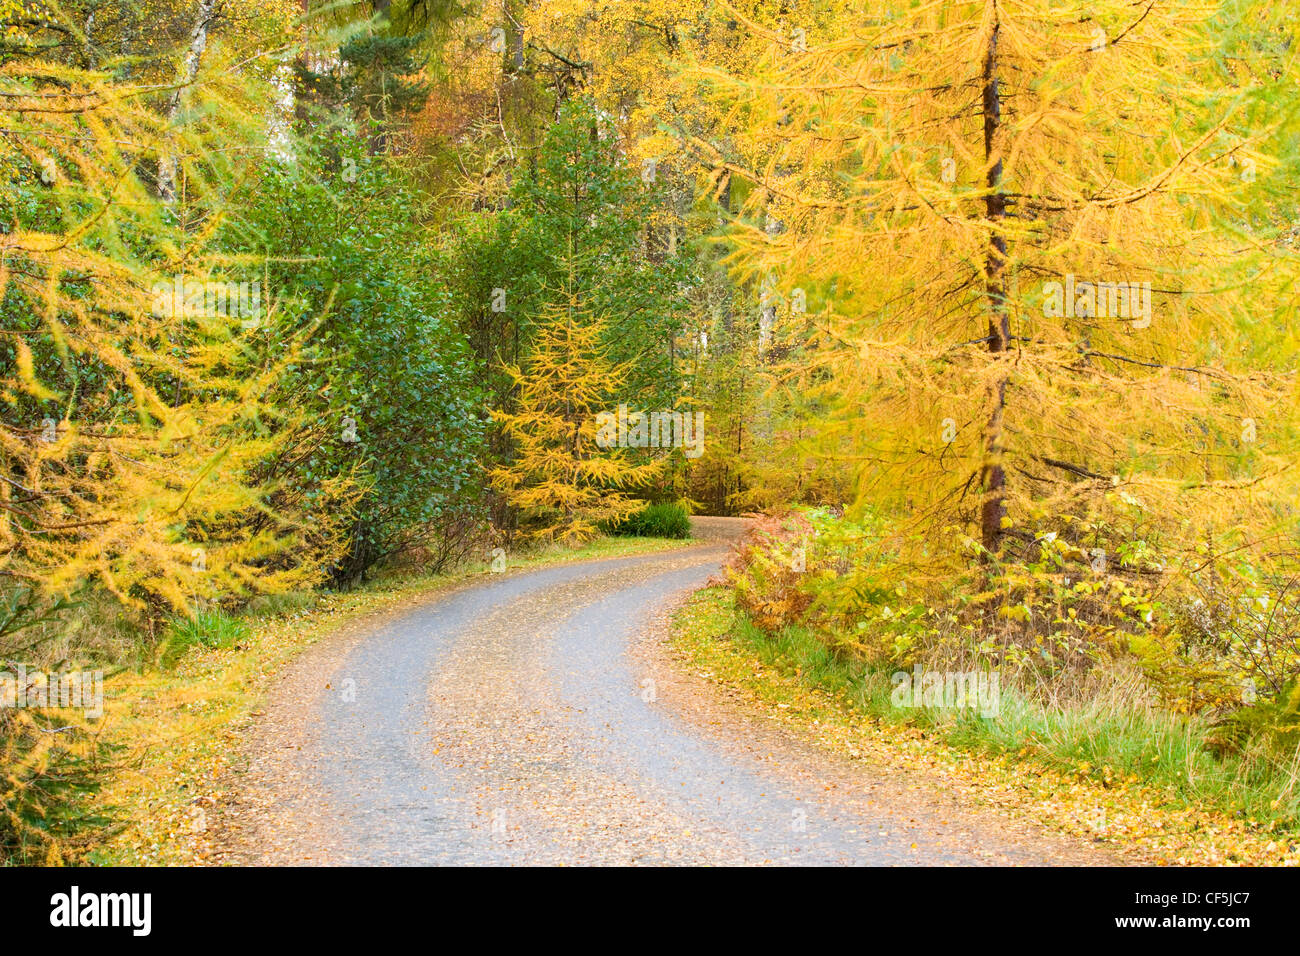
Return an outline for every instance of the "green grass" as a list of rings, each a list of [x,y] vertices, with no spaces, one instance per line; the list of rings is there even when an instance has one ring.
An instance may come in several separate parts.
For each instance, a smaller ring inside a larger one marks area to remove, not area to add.
[[[248,636],[250,629],[248,621],[240,617],[233,617],[216,608],[201,608],[194,611],[192,615],[173,618],[168,624],[162,646],[160,665],[165,669],[171,668],[192,648],[223,649],[233,647]]]
[[[292,591],[273,595],[261,595],[254,597],[242,611],[241,616],[254,620],[280,616],[309,609],[319,600],[320,592],[308,591]]]
[[[1208,807],[1300,832],[1300,754],[1280,760],[1270,755],[1263,743],[1240,754],[1217,757],[1205,748],[1211,729],[1206,721],[1173,714],[1147,702],[1137,684],[1119,675],[1103,690],[1084,702],[1047,705],[1002,680],[998,713],[982,718],[976,710],[899,707],[892,702],[891,673],[838,657],[816,634],[803,627],[787,627],[770,636],[728,606],[731,618],[727,636],[770,668],[797,676],[802,683],[847,698],[854,707],[889,724],[916,726],[934,732],[946,743],[970,751],[1029,758],[1053,769],[1109,784],[1113,779],[1130,779],[1158,790],[1179,805]]]

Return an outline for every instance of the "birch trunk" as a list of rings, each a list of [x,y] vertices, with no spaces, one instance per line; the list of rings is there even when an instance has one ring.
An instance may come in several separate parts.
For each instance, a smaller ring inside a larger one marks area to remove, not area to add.
[[[180,70],[177,85],[168,99],[166,114],[169,127],[174,127],[180,111],[185,91],[195,80],[207,45],[209,28],[219,12],[219,0],[200,0],[194,26],[191,32],[190,44]],[[159,159],[157,185],[158,195],[163,202],[170,205],[175,202],[178,171],[178,160],[169,143],[164,143]]]

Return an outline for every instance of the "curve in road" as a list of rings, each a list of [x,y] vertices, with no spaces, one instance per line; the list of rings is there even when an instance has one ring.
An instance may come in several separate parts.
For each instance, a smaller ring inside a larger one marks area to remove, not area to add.
[[[225,828],[232,862],[362,864],[929,864],[1107,862],[1093,848],[987,811],[975,811],[933,790],[922,777],[907,782],[829,755],[726,703],[714,688],[666,660],[657,639],[666,611],[716,573],[725,552],[718,538],[736,530],[715,521],[698,523],[713,539],[681,551],[561,566],[488,578],[306,653],[271,696]]]

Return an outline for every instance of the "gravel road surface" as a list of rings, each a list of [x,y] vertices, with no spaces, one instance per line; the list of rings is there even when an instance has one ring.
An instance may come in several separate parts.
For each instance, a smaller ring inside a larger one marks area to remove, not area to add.
[[[668,659],[661,645],[668,611],[714,574],[740,526],[735,519],[695,519],[699,544],[683,550],[494,575],[353,626],[306,652],[272,689],[252,734],[247,761],[221,823],[225,862],[269,864],[465,865],[699,864],[920,865],[1112,862],[1089,845],[986,810],[971,809],[916,780],[837,758],[727,700],[720,690]]]

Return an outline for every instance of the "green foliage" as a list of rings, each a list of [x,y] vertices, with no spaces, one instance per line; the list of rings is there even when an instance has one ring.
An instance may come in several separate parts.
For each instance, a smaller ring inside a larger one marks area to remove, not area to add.
[[[301,336],[305,341],[303,357],[281,381],[279,399],[306,412],[311,425],[297,434],[292,452],[267,466],[301,491],[321,521],[337,507],[328,494],[329,482],[350,477],[363,491],[351,508],[344,556],[331,570],[336,582],[351,582],[381,559],[417,548],[429,548],[439,566],[457,555],[479,523],[482,476],[478,464],[485,419],[473,364],[460,334],[447,323],[448,295],[440,285],[421,223],[421,201],[396,166],[365,155],[361,142],[342,133],[302,147],[295,164],[269,164],[257,185],[257,201],[227,238],[234,246],[260,246],[272,260],[268,281],[282,308],[278,337]]]
[[[523,238],[528,219],[519,209],[508,209],[488,214],[468,213],[449,225],[441,264],[452,296],[457,325],[469,344],[483,378],[491,407],[500,408],[508,405],[515,383],[505,368],[522,362],[531,342],[542,289],[552,271],[551,250]],[[498,289],[504,290],[504,302],[499,298]],[[499,301],[504,308],[493,308]]]
[[[683,504],[676,502],[664,502],[660,503],[649,503],[620,522],[608,526],[607,533],[625,536],[652,537],[675,539],[685,539],[691,537],[691,529],[688,511]]]
[[[519,508],[531,509],[527,519],[544,528],[557,519],[568,526],[575,494],[584,498],[597,492],[594,473],[616,460],[641,459],[633,471],[620,466],[618,480],[599,478],[600,496],[612,495],[614,486],[652,492],[655,486],[628,481],[662,482],[667,470],[643,452],[596,455],[555,431],[557,423],[594,431],[594,416],[624,403],[635,409],[676,409],[682,393],[675,352],[686,263],[646,247],[643,238],[656,197],[629,167],[615,125],[588,99],[565,102],[540,148],[537,163],[512,189],[509,209],[488,216],[473,215],[456,224],[445,256],[463,331],[473,344],[500,426],[489,439],[495,489],[502,497],[493,517],[499,525],[512,526]],[[554,431],[547,442],[576,445],[567,452],[570,462],[581,461],[572,475],[563,478],[544,462],[538,431]],[[592,367],[581,374],[570,366],[578,348]],[[565,369],[564,382],[583,393],[569,399],[555,375]],[[581,326],[593,323],[599,334],[593,342]],[[592,512],[587,517],[600,522],[611,515]],[[595,529],[584,519],[581,535]],[[619,498],[620,514],[632,503]]]
[[[535,173],[523,179],[515,193],[516,204],[529,218],[522,240],[532,248],[550,251],[539,292],[556,287],[558,279],[572,272],[572,282],[596,313],[611,317],[604,334],[615,362],[629,362],[630,372],[625,387],[626,401],[646,407],[675,407],[680,385],[672,350],[674,336],[680,333],[683,308],[679,288],[690,280],[685,261],[648,246],[644,238],[657,200],[652,188],[641,182],[625,157],[618,129],[593,101],[580,99],[565,103],[542,145]]]
[[[686,257],[672,257],[644,242],[649,220],[660,197],[640,179],[627,161],[617,128],[590,100],[580,99],[565,103],[543,141],[535,167],[526,172],[511,192],[508,210],[467,216],[454,224],[447,247],[448,275],[462,326],[492,384],[492,392],[506,404],[512,384],[503,367],[527,360],[536,322],[557,287],[576,289],[593,313],[609,317],[604,336],[612,361],[629,364],[622,400],[645,408],[675,408],[681,385],[673,347],[684,317],[681,288],[691,282]],[[504,311],[493,311],[493,289],[505,290]]]
[[[957,748],[1014,758],[1023,758],[1104,787],[1141,781],[1184,806],[1209,805],[1292,828],[1300,818],[1300,796],[1295,791],[1293,765],[1288,755],[1245,743],[1236,751],[1217,750],[1222,731],[1201,718],[1179,715],[1152,704],[1140,682],[1120,674],[1081,699],[1044,701],[1024,685],[1002,680],[996,714],[984,717],[975,709],[898,706],[893,700],[891,674],[897,665],[863,662],[829,647],[824,632],[799,624],[767,629],[737,605],[728,605],[727,635],[756,656],[763,666],[840,697],[858,710],[891,724],[918,727]]]
[[[1188,560],[1189,568],[1167,576],[1172,597],[1167,626],[1134,648],[1149,678],[1172,708],[1185,712],[1208,712],[1234,724],[1224,740],[1238,740],[1242,729],[1259,728],[1274,737],[1286,734],[1287,708],[1300,677],[1300,543],[1281,547],[1240,542],[1234,535],[1231,545],[1201,546]],[[1239,722],[1231,714],[1242,708]]]
[[[414,57],[422,39],[418,34],[408,36],[390,35],[386,32],[371,32],[348,37],[339,47],[337,56],[328,58],[318,72],[299,60],[293,64],[297,100],[301,111],[311,114],[313,120],[363,130],[369,137],[369,148],[372,153],[382,152],[387,145],[394,126],[420,110],[428,99],[430,86],[419,76],[421,67]]]
[[[278,617],[305,611],[311,608],[316,602],[319,596],[316,592],[302,591],[294,591],[271,595],[260,596],[251,600],[242,613],[252,620]]]
[[[794,627],[839,658],[880,667],[921,667],[945,670],[996,669],[1006,684],[1023,687],[1028,707],[1069,702],[1081,724],[1115,674],[1139,675],[1141,689],[1169,715],[1196,716],[1198,745],[1219,756],[1237,755],[1249,761],[1288,760],[1300,735],[1300,651],[1295,636],[1300,614],[1294,551],[1209,544],[1180,566],[1159,558],[1151,543],[1137,538],[1117,545],[1119,530],[1102,523],[1056,525],[1059,530],[1035,529],[1018,562],[1002,564],[999,588],[988,590],[983,575],[904,565],[892,549],[886,523],[868,514],[854,521],[822,509],[762,518],[727,564],[736,606],[758,628],[773,636]]]
[[[1216,724],[1207,744],[1208,748],[1219,755],[1244,753],[1255,742],[1263,742],[1272,756],[1284,762],[1293,757],[1300,746],[1300,682],[1277,698],[1257,701],[1230,713]]]
[[[68,597],[61,596],[46,600],[34,587],[17,586],[6,591],[0,598],[0,658],[6,658],[28,653],[40,642],[40,637],[28,640],[11,637],[23,630],[58,623],[66,612],[78,605]]]

